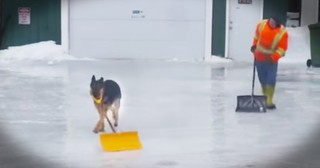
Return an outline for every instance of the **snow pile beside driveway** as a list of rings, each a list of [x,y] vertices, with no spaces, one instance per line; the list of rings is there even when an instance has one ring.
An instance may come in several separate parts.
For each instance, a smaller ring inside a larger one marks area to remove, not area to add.
[[[0,63],[24,62],[47,62],[49,65],[61,62],[61,61],[74,60],[91,60],[93,59],[84,58],[80,58],[69,55],[67,51],[64,50],[62,46],[57,44],[53,41],[44,41],[42,42],[35,43],[19,46],[14,46],[4,50],[0,50]]]
[[[64,60],[71,60],[76,59],[72,56],[67,54],[67,52],[61,47],[63,46],[58,45],[53,41],[45,41],[43,42],[42,42],[30,44],[19,46],[9,47],[8,49],[2,50],[0,52],[0,61],[3,62],[8,62],[6,63],[21,61],[47,61],[48,63],[53,62],[60,62]]]
[[[310,39],[309,30],[307,26],[303,26],[305,27],[287,28],[289,36],[288,43],[288,49],[286,53],[286,56],[281,59],[279,63],[306,63],[307,59],[309,59],[311,58],[310,47]]]

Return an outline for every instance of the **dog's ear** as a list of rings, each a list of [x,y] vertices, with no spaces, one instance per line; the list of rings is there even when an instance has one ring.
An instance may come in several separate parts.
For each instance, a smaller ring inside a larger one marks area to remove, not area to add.
[[[104,80],[102,76],[99,80],[99,82],[104,82],[102,81]]]
[[[93,81],[91,82],[96,81],[95,75],[93,75],[91,81]]]

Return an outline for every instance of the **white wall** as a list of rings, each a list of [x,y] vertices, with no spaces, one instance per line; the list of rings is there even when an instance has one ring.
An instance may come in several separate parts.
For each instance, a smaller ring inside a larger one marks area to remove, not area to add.
[[[301,26],[305,26],[310,24],[317,23],[318,21],[318,6],[319,0],[302,0],[301,15]]]
[[[212,54],[211,55],[212,41],[212,27],[213,11],[213,0],[206,0],[206,7],[205,26],[205,51],[204,60],[208,61],[211,60]]]
[[[69,51],[69,0],[61,0],[61,44],[65,51]]]

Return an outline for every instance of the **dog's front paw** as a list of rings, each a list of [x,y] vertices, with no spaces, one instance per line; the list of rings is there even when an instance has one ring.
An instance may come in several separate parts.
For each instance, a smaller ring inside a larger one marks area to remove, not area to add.
[[[99,121],[96,125],[94,129],[93,130],[94,133],[104,132],[104,123]]]
[[[100,132],[105,132],[105,130],[104,129],[100,129],[100,130],[95,129],[94,128],[93,133],[97,133],[96,134]]]

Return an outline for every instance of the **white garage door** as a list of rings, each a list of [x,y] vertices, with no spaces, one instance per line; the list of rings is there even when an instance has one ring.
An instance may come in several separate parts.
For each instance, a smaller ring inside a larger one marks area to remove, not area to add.
[[[188,60],[201,59],[204,57],[205,35],[205,0],[70,0],[70,53],[75,56],[99,58],[127,58],[134,59],[139,58],[146,59],[179,59]]]

